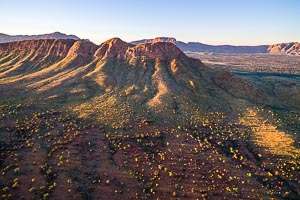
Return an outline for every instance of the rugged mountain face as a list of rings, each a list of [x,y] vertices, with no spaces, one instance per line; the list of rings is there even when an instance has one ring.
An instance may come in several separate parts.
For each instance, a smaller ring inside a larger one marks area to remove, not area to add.
[[[0,195],[2,199],[114,199],[168,199],[172,198],[189,199],[299,199],[299,180],[300,152],[295,133],[299,131],[299,101],[298,94],[299,82],[296,76],[288,85],[284,78],[274,84],[274,78],[266,77],[264,82],[258,82],[259,77],[254,73],[254,78],[242,79],[226,71],[213,70],[207,67],[199,60],[187,57],[175,44],[168,42],[155,42],[133,45],[125,42],[118,38],[113,38],[98,46],[86,40],[59,40],[55,39],[24,41],[0,44]],[[278,84],[284,86],[284,91],[274,91]],[[292,98],[288,102],[285,97]]]
[[[299,55],[299,43],[283,43],[272,45],[268,45],[248,46],[244,46],[222,45],[211,45],[195,42],[191,42],[185,43],[180,41],[176,41],[176,39],[174,38],[162,37],[157,37],[159,38],[151,39],[147,39],[130,42],[133,44],[148,43],[152,43],[157,41],[170,42],[177,45],[182,51],[189,52],[202,52],[225,53],[231,53],[235,54],[244,53],[278,53],[292,55]]]
[[[28,55],[31,54],[35,54],[36,56],[53,55],[61,55],[61,57],[65,57],[67,54],[71,46],[73,45],[74,41],[72,40],[36,40],[38,41],[32,40],[28,40],[26,41],[21,41],[1,44],[0,47],[2,53],[17,54],[24,54]]]
[[[77,40],[81,39],[74,35],[67,35],[59,32],[55,32],[53,33],[37,35],[9,35],[1,33],[0,34],[0,43],[5,43],[17,41],[32,40],[49,39],[70,39]]]
[[[201,105],[202,108],[218,106],[227,109],[238,99],[245,99],[260,102],[262,98],[256,89],[250,85],[224,71],[213,71],[204,66],[201,61],[187,57],[175,44],[166,42],[156,42],[133,45],[125,42],[118,38],[113,38],[98,46],[88,41],[62,40],[41,40],[23,41],[0,44],[1,67],[0,76],[2,85],[10,85],[18,89],[25,88],[30,98],[35,94],[43,99],[59,100],[63,96],[70,100],[65,103],[87,101],[81,105],[74,106],[73,110],[79,110],[86,115],[91,112],[79,108],[88,104],[95,105],[94,109],[99,108],[99,112],[117,106],[129,108],[138,116],[147,113],[148,117],[155,115],[162,117],[171,117],[170,113],[176,112],[173,116],[181,118],[181,114]],[[108,116],[117,117],[114,112]],[[232,100],[232,95],[237,99]],[[140,105],[137,110],[136,104]],[[113,120],[108,117],[106,119]],[[95,115],[95,112],[90,114]]]

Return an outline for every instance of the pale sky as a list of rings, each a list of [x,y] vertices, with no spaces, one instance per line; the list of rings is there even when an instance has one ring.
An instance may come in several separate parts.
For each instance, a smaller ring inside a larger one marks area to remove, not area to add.
[[[271,44],[285,42],[300,42],[300,0],[198,0],[78,0],[0,0],[0,33],[4,33],[13,35],[24,34],[40,34],[49,33],[57,31],[68,34],[73,34],[85,39],[89,39],[97,44],[113,37],[119,37],[128,42],[135,40],[165,36],[170,37],[174,37],[178,40],[186,42],[191,41],[212,44],[254,45],[265,44]]]

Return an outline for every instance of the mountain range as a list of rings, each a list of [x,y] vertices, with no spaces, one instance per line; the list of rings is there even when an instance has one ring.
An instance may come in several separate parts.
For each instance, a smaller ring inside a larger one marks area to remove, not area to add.
[[[244,73],[234,74],[227,71],[205,66],[200,60],[186,56],[173,39],[151,41],[135,44],[125,42],[118,38],[112,38],[98,45],[86,40],[62,39],[46,39],[18,41],[0,44],[0,172],[0,194],[3,199],[178,199],[279,199],[299,199],[300,159],[299,138],[295,133],[299,132],[300,88],[299,76],[252,73]]]
[[[149,43],[154,43],[159,41],[162,42],[170,42],[174,44],[179,47],[182,51],[187,52],[200,52],[219,53],[234,54],[249,53],[247,54],[256,53],[266,53],[281,54],[296,55],[300,55],[300,45],[298,42],[282,43],[270,45],[246,46],[221,45],[210,45],[197,42],[190,42],[186,43],[181,41],[177,41],[175,38],[169,37],[159,37],[152,39],[146,39],[129,42],[132,44]],[[16,41],[30,40],[49,39],[68,39],[79,40],[80,38],[74,35],[67,35],[63,33],[57,32],[53,32],[55,33],[36,35],[17,35],[13,36],[1,33],[0,34],[0,43],[4,43]]]
[[[0,33],[0,43],[5,43],[17,41],[30,40],[50,39],[68,39],[79,40],[80,38],[74,35],[69,35],[62,33],[58,32],[54,32],[54,33],[45,34],[35,35],[10,35],[2,33]]]
[[[255,88],[238,78],[225,71],[213,71],[202,64],[200,60],[189,58],[175,44],[163,42],[146,43],[135,45],[125,42],[118,38],[113,38],[98,46],[89,41],[49,39],[45,40],[31,40],[0,44],[1,68],[0,76],[6,85],[13,85],[17,88],[27,88],[27,94],[32,98],[31,91],[46,99],[58,100],[67,94],[67,99],[88,100],[90,105],[95,105],[94,110],[101,105],[102,110],[106,104],[110,108],[119,105],[135,105],[134,114],[149,117],[158,112],[166,116],[179,117],[189,109],[185,106],[191,107],[197,105],[199,101],[206,102],[202,105],[223,105],[227,98],[231,103],[231,95],[241,98],[247,98],[256,101],[262,101]],[[120,117],[114,113],[107,114],[106,119],[110,117]],[[153,111],[147,114],[143,113],[149,109]],[[135,109],[138,104],[141,113]],[[10,92],[0,91],[5,95]],[[88,113],[81,108],[80,112]],[[11,86],[6,89],[11,90]],[[23,98],[28,95],[23,94]]]
[[[274,102],[274,96],[260,90],[261,89],[226,71],[207,68],[200,60],[187,57],[173,42],[163,42],[141,43],[136,45],[125,42],[118,38],[113,38],[99,45],[85,40],[57,39],[29,40],[0,44],[0,61],[1,69],[0,73],[1,83],[11,87],[2,86],[1,94],[10,95],[11,88],[15,88],[14,92],[21,88],[22,98],[32,98],[32,92],[39,98],[50,100],[72,99],[78,101],[87,101],[89,105],[94,105],[94,109],[100,106],[101,110],[123,105],[132,105],[122,110],[133,109],[137,118],[144,116],[154,116],[173,119],[166,120],[170,122],[178,120],[177,117],[184,118],[182,114],[188,111],[192,114],[192,108],[200,104],[202,108],[219,107],[229,110],[239,106],[239,102],[242,98],[254,103],[284,107],[288,106],[298,107],[298,95],[290,94],[284,94],[290,98],[278,97]],[[115,121],[118,116],[114,113],[109,113],[105,119]],[[77,109],[83,113],[90,113],[83,109]],[[139,105],[138,112],[136,105]]]

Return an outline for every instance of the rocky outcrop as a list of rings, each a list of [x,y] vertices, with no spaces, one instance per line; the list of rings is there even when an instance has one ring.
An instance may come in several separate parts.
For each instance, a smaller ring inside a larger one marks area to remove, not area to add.
[[[128,48],[132,47],[133,45],[130,44],[123,41],[119,38],[112,38],[101,44],[100,46],[95,53],[95,57],[100,58],[124,58],[125,52],[126,52]]]
[[[128,49],[125,56],[134,58],[138,57],[146,59],[155,59],[166,60],[170,60],[174,58],[181,58],[185,57],[185,54],[175,45],[171,43],[163,42],[155,42],[151,43],[148,43],[140,44]]]
[[[296,42],[292,42],[290,43],[283,43],[271,45],[268,48],[268,52],[271,53],[278,53],[292,55],[300,55],[300,43]]]
[[[92,57],[94,53],[98,47],[98,46],[93,43],[89,41],[80,40],[78,41],[77,41],[73,44],[68,53],[68,56],[75,56],[88,57]]]

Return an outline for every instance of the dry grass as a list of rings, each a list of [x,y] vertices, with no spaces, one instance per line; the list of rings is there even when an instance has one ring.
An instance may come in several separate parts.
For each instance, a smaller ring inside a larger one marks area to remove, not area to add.
[[[293,156],[300,157],[300,149],[293,146],[295,142],[291,136],[285,132],[278,130],[277,127],[271,124],[265,119],[259,116],[256,110],[252,109],[248,109],[243,115],[243,116],[240,120],[241,123],[247,126],[251,127],[254,134],[253,137],[253,141],[259,146],[265,148],[267,152],[277,155]]]

